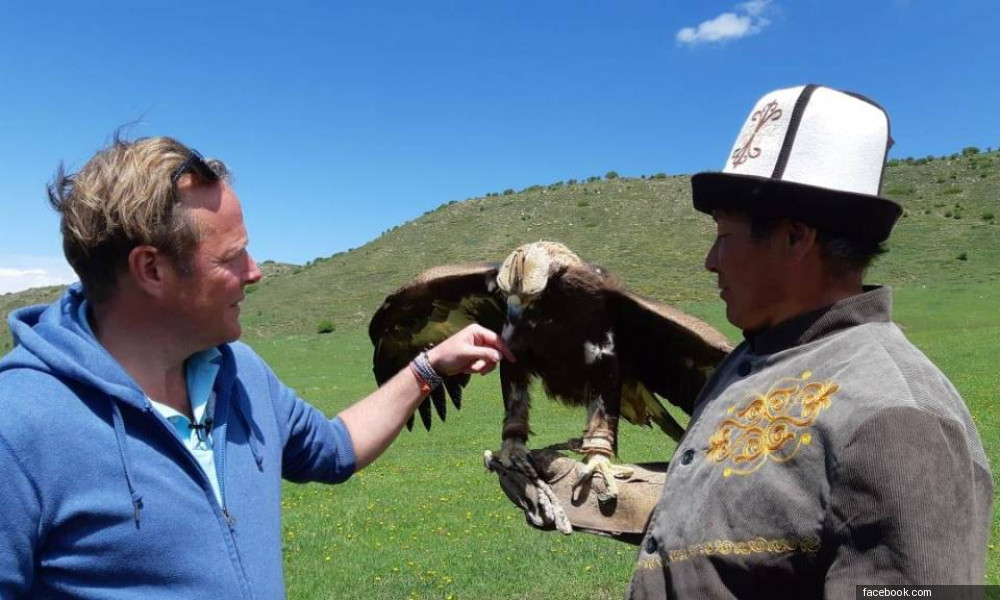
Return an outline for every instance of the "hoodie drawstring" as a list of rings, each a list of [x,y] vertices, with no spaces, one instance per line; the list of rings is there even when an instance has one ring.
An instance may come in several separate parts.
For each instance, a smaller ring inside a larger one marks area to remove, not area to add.
[[[118,448],[124,471],[126,482],[131,496],[133,507],[133,514],[137,530],[140,525],[140,514],[143,507],[142,496],[136,489],[133,483],[130,467],[131,461],[128,450],[128,444],[124,426],[124,422],[117,402],[114,397],[109,397],[112,410],[112,420],[115,431]]]

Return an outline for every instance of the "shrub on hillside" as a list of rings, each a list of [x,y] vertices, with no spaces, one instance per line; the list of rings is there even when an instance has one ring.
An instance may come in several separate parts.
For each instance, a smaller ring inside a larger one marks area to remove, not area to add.
[[[966,261],[968,260],[968,256],[967,252],[961,252],[961,253],[957,255],[956,259],[960,261]]]
[[[666,174],[662,172],[660,172],[653,174],[650,179],[655,179],[659,180],[668,178]]]
[[[907,196],[912,195],[915,191],[915,187],[911,185],[896,185],[891,187],[886,190],[886,194],[889,196]]]
[[[333,332],[336,328],[334,324],[329,319],[325,319],[320,321],[317,325],[317,334],[327,334]]]
[[[512,195],[516,192],[513,189],[509,188],[508,188],[503,191],[503,195]]]
[[[961,153],[963,156],[967,156],[979,154],[980,152],[979,148],[975,146],[970,146],[962,149]]]
[[[618,178],[619,177],[616,171],[613,170],[609,171],[605,174],[605,179],[609,180],[613,180]]]
[[[982,214],[982,220],[986,221],[990,221],[994,219],[994,213],[990,212],[987,211]]]

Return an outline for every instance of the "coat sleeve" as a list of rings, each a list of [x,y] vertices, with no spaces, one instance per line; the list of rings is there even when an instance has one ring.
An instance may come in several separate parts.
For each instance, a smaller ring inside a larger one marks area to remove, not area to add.
[[[854,597],[857,584],[982,584],[993,486],[987,468],[973,460],[967,434],[962,424],[916,407],[896,407],[881,410],[864,420],[849,437],[834,466],[824,552],[829,558],[825,594],[829,598]]]
[[[0,436],[0,488],[0,554],[0,598],[16,598],[26,594],[32,585],[35,554],[35,550],[39,542],[39,526],[41,514],[41,506],[38,490],[21,463],[4,438]]]
[[[339,483],[348,479],[355,472],[356,460],[352,441],[346,426],[339,417],[330,418],[298,396],[294,390],[283,384],[271,370],[265,366],[279,430],[282,438],[282,477],[293,482],[310,482]]]

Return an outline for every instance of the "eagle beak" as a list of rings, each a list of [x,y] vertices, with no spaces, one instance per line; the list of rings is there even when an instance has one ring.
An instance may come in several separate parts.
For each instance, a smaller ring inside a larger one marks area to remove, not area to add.
[[[518,296],[510,296],[507,301],[507,318],[508,322],[515,322],[519,320],[523,311],[523,307]]]

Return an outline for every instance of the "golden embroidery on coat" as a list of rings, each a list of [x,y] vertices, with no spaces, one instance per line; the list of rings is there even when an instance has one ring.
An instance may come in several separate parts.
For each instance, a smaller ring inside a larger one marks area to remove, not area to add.
[[[820,551],[820,541],[815,538],[781,538],[775,539],[755,538],[745,541],[718,540],[699,544],[682,550],[671,550],[666,552],[666,562],[672,563],[685,561],[700,556],[723,555],[750,556],[751,555],[797,553],[815,555]],[[664,558],[658,555],[653,555],[638,561],[636,570],[645,570],[662,569],[664,564]]]
[[[672,550],[667,553],[670,562],[678,562],[688,560],[699,556],[722,555],[745,555],[794,553],[817,554],[820,548],[820,540],[813,538],[781,538],[775,539],[756,538],[745,541],[719,540],[707,542],[690,547],[686,549]]]
[[[812,373],[807,371],[797,378],[783,378],[774,384],[765,394],[752,397],[740,408],[735,404],[727,410],[728,415],[709,439],[708,458],[717,463],[727,463],[722,474],[726,477],[751,474],[770,460],[781,463],[792,459],[802,447],[811,444],[812,434],[804,430],[812,425],[820,413],[829,406],[833,395],[839,390],[839,386],[831,381],[809,383]]]

